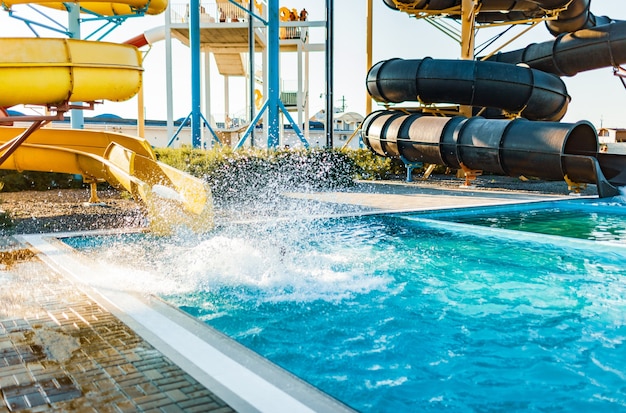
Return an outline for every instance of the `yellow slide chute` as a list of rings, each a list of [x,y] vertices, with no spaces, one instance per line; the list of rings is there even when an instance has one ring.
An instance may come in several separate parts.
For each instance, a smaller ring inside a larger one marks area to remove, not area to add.
[[[134,47],[129,45],[58,38],[0,38],[0,106],[8,107],[20,104],[47,105],[70,101],[89,101],[102,100],[121,101],[130,99],[139,91],[142,81],[141,53]]]
[[[126,0],[115,2],[108,0],[99,1],[94,0],[83,2],[72,2],[80,5],[80,7],[91,12],[107,16],[135,14],[140,11],[150,15],[157,15],[165,11],[167,7],[167,0]],[[5,9],[9,9],[14,5],[34,3],[51,8],[66,11],[68,10],[64,3],[57,0],[4,0],[0,3]]]
[[[204,181],[157,161],[149,143],[143,139],[116,133],[95,131],[42,128],[31,135],[26,143],[22,144],[0,167],[0,169],[56,172],[82,175],[86,182],[108,182],[114,187],[127,190],[137,199],[143,200],[147,206],[152,231],[161,234],[171,233],[176,227],[185,227],[196,232],[201,232],[213,228],[213,214],[212,201],[209,187]],[[23,131],[20,127],[0,127],[0,145]]]

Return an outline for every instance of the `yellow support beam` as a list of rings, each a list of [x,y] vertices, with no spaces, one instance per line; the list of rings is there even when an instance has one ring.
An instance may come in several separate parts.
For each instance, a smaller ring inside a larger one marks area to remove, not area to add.
[[[368,70],[372,67],[373,63],[372,57],[373,47],[373,0],[367,0],[366,19],[366,70]],[[368,92],[366,92],[366,104],[365,113],[372,113],[372,98],[370,97]]]
[[[461,7],[461,58],[465,60],[472,60],[476,57],[474,53],[475,47],[475,18],[479,8],[479,4],[477,0],[462,0]],[[468,117],[472,116],[472,106],[460,106],[459,111],[461,115]]]

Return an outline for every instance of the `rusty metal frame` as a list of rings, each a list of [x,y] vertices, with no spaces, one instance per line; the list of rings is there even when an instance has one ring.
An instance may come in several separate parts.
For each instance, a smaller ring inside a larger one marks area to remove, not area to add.
[[[92,111],[96,102],[85,102],[79,105],[70,103],[66,101],[58,105],[46,105],[46,112],[56,112],[50,115],[23,115],[0,117],[0,125],[4,123],[11,123],[16,121],[23,122],[32,122],[30,126],[24,131],[15,137],[9,140],[0,146],[0,166],[13,154],[26,139],[43,126],[52,121],[59,120],[64,120],[64,113],[74,109],[81,110],[88,109]]]

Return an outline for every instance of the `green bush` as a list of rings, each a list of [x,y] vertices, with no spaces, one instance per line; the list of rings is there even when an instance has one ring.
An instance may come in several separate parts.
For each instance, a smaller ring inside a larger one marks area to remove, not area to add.
[[[397,158],[387,158],[378,156],[366,149],[349,149],[337,150],[319,149],[303,150],[299,149],[270,151],[255,149],[247,149],[234,151],[228,147],[215,149],[207,151],[185,147],[178,149],[156,149],[158,160],[196,176],[205,176],[210,175],[227,163],[231,165],[238,162],[249,163],[259,163],[263,159],[274,165],[278,160],[278,165],[286,168],[285,174],[291,174],[295,177],[302,176],[304,172],[309,172],[309,177],[312,168],[318,171],[325,170],[317,168],[320,162],[327,164],[331,161],[335,166],[333,172],[323,182],[328,185],[333,179],[363,179],[367,180],[386,179],[392,179],[406,175],[406,168],[403,162]],[[350,162],[350,167],[346,169],[346,162]]]
[[[356,150],[348,150],[348,154],[353,160],[358,169],[356,178],[367,180],[379,180],[392,179],[406,175],[406,168],[403,162],[398,158],[387,158],[376,155],[367,149],[360,149]]]
[[[355,179],[392,179],[405,176],[406,168],[399,159],[385,158],[374,155],[371,151],[363,149],[355,150],[349,149],[345,150],[317,148],[313,149],[287,149],[271,150],[253,149],[233,150],[227,147],[204,150],[183,147],[178,149],[162,148],[154,150],[160,161],[208,181],[216,201],[231,201],[249,197],[258,198],[285,191],[309,191],[342,188],[353,185]],[[0,183],[4,184],[4,191],[37,190],[75,188],[82,188],[86,186],[74,175],[57,173],[4,171],[0,170]]]

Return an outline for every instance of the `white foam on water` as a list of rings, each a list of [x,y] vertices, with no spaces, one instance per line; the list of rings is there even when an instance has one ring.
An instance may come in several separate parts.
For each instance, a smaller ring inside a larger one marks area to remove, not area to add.
[[[158,295],[168,293],[179,290],[177,283],[170,279],[146,270],[112,262],[110,262],[106,264],[107,270],[107,277],[95,280],[92,283],[99,288],[118,288],[122,285],[124,290],[136,292],[144,294],[154,294]]]
[[[405,383],[409,380],[407,376],[403,376],[395,379],[388,379],[376,381],[366,380],[365,385],[368,389],[375,389],[383,387],[393,387],[400,386]]]
[[[300,246],[288,236],[277,237],[270,232],[243,237],[239,234],[219,234],[204,240],[159,238],[143,240],[139,243],[114,242],[92,249],[88,254],[111,269],[111,279],[101,281],[109,285],[121,283],[131,290],[145,294],[174,295],[193,293],[217,293],[228,290],[237,294],[243,299],[259,302],[309,302],[317,300],[338,301],[377,290],[386,290],[392,283],[391,277],[374,275],[373,271],[380,269],[381,264],[372,262],[371,245],[341,246],[331,249]]]
[[[622,187],[618,187],[619,194],[609,198],[602,198],[595,204],[607,204],[610,206],[626,206],[626,186]]]
[[[373,277],[369,274],[361,257],[368,257],[365,251],[355,254],[353,250],[347,253],[340,249],[325,253],[313,250],[301,251],[279,242],[222,236],[217,236],[200,243],[180,256],[176,267],[185,270],[177,271],[176,278],[181,290],[196,291],[213,291],[222,288],[240,288],[249,289],[251,294],[261,293],[258,299],[269,302],[292,301],[306,302],[318,299],[332,301],[340,300],[354,295],[384,288],[391,280],[378,277]]]
[[[169,187],[160,184],[156,184],[152,186],[152,192],[162,198],[175,201],[182,202],[184,201],[183,197],[175,190]]]

